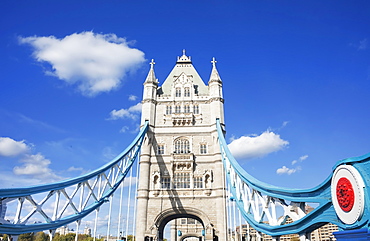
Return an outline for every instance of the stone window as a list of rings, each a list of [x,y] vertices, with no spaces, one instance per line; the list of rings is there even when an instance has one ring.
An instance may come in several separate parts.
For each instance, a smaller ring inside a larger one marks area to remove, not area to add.
[[[187,224],[195,224],[196,222],[195,221],[197,220],[190,218],[187,219]]]
[[[180,105],[176,105],[175,108],[175,113],[181,113],[181,106]]]
[[[201,144],[200,145],[200,154],[207,154],[207,145],[203,143]]]
[[[199,114],[199,106],[198,105],[194,105],[193,109],[195,110],[193,110],[194,114]]]
[[[194,180],[194,188],[203,188],[203,178],[201,177],[195,177]]]
[[[182,173],[175,173],[174,176],[174,188],[178,189],[189,188],[190,188],[190,173],[186,173],[180,172]]]
[[[178,86],[175,90],[175,97],[181,97],[181,88],[179,87]]]
[[[171,187],[171,178],[169,177],[162,177],[161,180],[161,188],[164,189],[170,189]]]
[[[184,97],[190,97],[190,88],[189,87],[185,87],[184,92]]]
[[[166,106],[166,114],[172,114],[172,106]]]
[[[190,113],[190,106],[189,105],[185,105],[184,108],[184,113]]]
[[[174,144],[175,144],[175,149],[174,153],[177,154],[191,153],[190,152],[190,145],[188,140],[183,138],[179,139],[177,139]]]
[[[159,144],[157,147],[157,155],[161,155],[164,154],[164,144]]]

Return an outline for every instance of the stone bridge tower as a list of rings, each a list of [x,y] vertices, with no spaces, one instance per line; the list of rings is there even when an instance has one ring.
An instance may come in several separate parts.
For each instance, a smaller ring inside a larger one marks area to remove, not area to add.
[[[222,82],[218,73],[215,58],[212,62],[213,66],[208,84],[205,84],[192,64],[191,58],[184,53],[178,58],[175,66],[161,86],[156,79],[154,69],[154,61],[152,60],[150,70],[144,84],[142,107],[142,123],[149,121],[150,129],[143,144],[140,159],[140,174],[138,192],[136,235],[138,241],[149,240],[162,240],[165,225],[170,222],[171,226],[171,241],[194,240],[226,240],[226,203],[223,166],[219,149],[216,125],[216,117],[223,125],[224,119],[222,88]],[[182,220],[191,220],[195,223],[192,228]]]

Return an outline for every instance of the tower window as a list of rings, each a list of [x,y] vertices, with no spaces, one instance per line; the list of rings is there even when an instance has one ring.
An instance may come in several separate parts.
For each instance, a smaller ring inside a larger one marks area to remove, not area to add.
[[[160,155],[164,154],[164,145],[163,144],[159,144],[157,147],[157,154]]]
[[[175,173],[174,176],[174,188],[180,189],[183,188],[190,188],[190,173]]]
[[[166,106],[166,114],[172,114],[172,106]]]
[[[162,177],[161,180],[161,188],[164,189],[170,189],[171,187],[171,178],[169,177]]]
[[[203,188],[203,178],[201,177],[195,177],[194,180],[194,188]]]
[[[175,141],[175,154],[179,154],[190,153],[190,148],[189,141],[186,139],[179,139]]]
[[[198,105],[194,105],[193,109],[195,110],[193,110],[194,114],[199,114],[199,106]]]
[[[181,106],[177,105],[176,107],[175,105],[175,113],[181,113]]]
[[[206,154],[207,152],[207,145],[205,144],[200,144],[200,154]]]
[[[175,96],[177,97],[181,97],[181,88],[179,87],[178,86],[175,90]]]
[[[185,87],[184,92],[184,97],[190,97],[190,88],[189,87]]]
[[[190,106],[189,105],[185,105],[184,108],[184,113],[190,113]]]
[[[195,224],[195,221],[197,220],[190,218],[187,219],[187,224]]]

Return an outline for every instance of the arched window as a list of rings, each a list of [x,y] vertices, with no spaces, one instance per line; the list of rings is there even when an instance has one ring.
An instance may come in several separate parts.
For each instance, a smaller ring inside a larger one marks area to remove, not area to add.
[[[194,105],[193,108],[194,115],[195,114],[199,114],[199,106],[198,105]]]
[[[176,105],[175,108],[175,113],[181,113],[181,106],[180,105]]]
[[[205,143],[201,143],[200,146],[200,154],[207,154],[207,145]]]
[[[189,105],[185,105],[184,108],[184,113],[190,113],[190,106]]]
[[[179,87],[178,86],[175,90],[175,97],[181,97],[181,88]]]
[[[190,97],[190,88],[189,87],[185,87],[184,92],[184,96],[186,97]]]
[[[164,144],[158,144],[157,149],[157,155],[163,155],[164,153]]]
[[[167,107],[166,105],[166,114],[172,114],[172,106],[168,105]]]
[[[190,145],[188,140],[183,138],[179,139],[177,139],[174,144],[175,144],[175,151],[173,151],[177,154],[191,153],[190,152]]]

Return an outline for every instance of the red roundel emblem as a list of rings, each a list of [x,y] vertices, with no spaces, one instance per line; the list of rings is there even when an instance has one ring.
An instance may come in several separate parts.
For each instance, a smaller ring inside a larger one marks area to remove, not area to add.
[[[351,183],[347,178],[343,177],[338,180],[336,188],[336,194],[338,202],[339,205],[342,210],[346,212],[350,212],[352,209],[354,204],[355,198],[355,196],[353,188]]]

